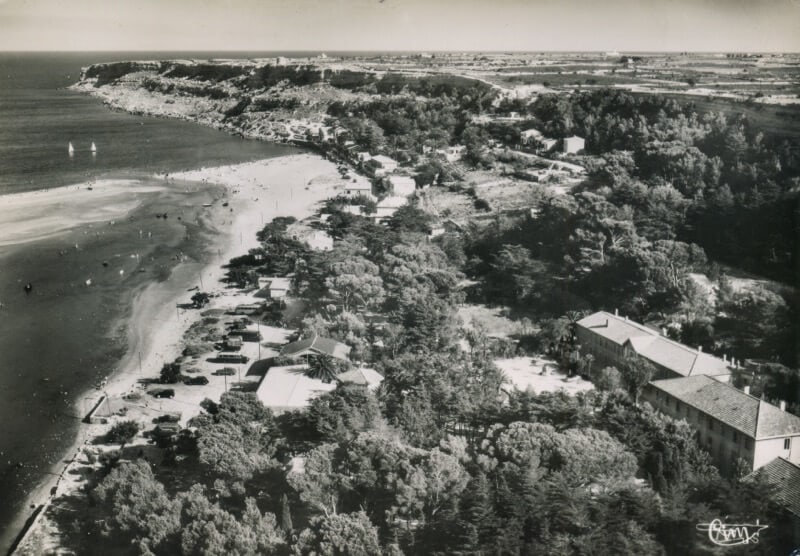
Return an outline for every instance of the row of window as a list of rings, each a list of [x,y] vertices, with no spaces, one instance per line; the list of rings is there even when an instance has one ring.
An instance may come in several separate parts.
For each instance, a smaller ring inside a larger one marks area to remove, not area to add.
[[[696,421],[698,425],[704,421],[708,431],[718,431],[719,436],[723,439],[730,438],[733,443],[738,446],[740,443],[740,437],[744,438],[744,448],[750,452],[753,448],[753,439],[728,426],[709,415],[703,413],[682,402],[678,399],[668,395],[661,391],[657,391],[656,397],[659,402],[663,402],[664,406],[668,409],[673,409],[678,418],[685,416],[687,421]],[[711,437],[709,434],[707,442],[711,446]]]

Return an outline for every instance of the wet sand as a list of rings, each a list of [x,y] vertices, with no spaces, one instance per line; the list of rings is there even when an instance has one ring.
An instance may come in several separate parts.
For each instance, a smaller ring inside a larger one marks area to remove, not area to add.
[[[249,163],[197,170],[159,178],[171,187],[199,187],[211,183],[225,187],[227,207],[222,206],[223,198],[219,197],[207,211],[203,228],[215,232],[207,241],[204,260],[189,260],[174,267],[166,280],[146,284],[139,289],[124,323],[127,347],[125,356],[102,390],[112,398],[132,390],[141,375],[154,376],[164,363],[173,360],[181,351],[180,341],[184,332],[199,316],[199,312],[176,310],[177,304],[187,302],[190,295],[187,288],[203,285],[205,290],[218,289],[225,270],[220,265],[258,245],[255,234],[266,223],[276,216],[293,216],[300,219],[312,214],[318,202],[336,194],[343,184],[334,164],[314,155],[303,154],[270,159]],[[68,472],[74,457],[85,443],[101,432],[95,426],[81,425],[82,429],[68,453],[68,458],[53,466],[52,472],[33,492],[26,504],[27,509],[15,522],[14,531],[19,531],[31,511],[30,507],[49,503],[54,486],[59,494],[67,494],[79,488],[81,483],[70,477]],[[46,537],[35,546],[52,545],[55,541],[49,533],[53,528],[44,511],[43,516],[29,534],[31,538]],[[27,542],[20,553],[36,553]],[[92,390],[85,395],[97,400],[101,392]],[[193,407],[187,414],[198,413],[200,407]],[[76,408],[78,414],[84,408]]]

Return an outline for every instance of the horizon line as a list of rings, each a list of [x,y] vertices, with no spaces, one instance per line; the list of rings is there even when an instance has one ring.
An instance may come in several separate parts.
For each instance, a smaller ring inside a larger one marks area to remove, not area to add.
[[[541,49],[520,50],[506,49],[493,50],[481,49],[455,49],[451,50],[433,49],[356,49],[352,50],[340,49],[331,50],[317,49],[282,49],[278,50],[254,48],[234,49],[229,48],[213,49],[177,49],[163,48],[161,49],[121,49],[99,50],[67,49],[58,50],[38,49],[2,49],[0,53],[49,53],[53,54],[64,53],[152,53],[165,52],[176,53],[180,52],[193,53],[241,53],[245,52],[262,53],[301,53],[305,54],[314,53],[377,53],[452,54],[535,54],[539,53],[572,54],[603,54],[613,52],[621,55],[626,54],[796,54],[800,55],[800,50],[650,50],[637,50],[633,49],[621,50],[585,50]]]

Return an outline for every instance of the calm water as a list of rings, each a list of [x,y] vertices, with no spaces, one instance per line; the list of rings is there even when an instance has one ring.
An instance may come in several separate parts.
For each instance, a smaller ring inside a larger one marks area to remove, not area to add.
[[[0,553],[15,534],[7,525],[22,508],[26,495],[74,441],[78,423],[73,410],[77,397],[100,378],[112,371],[124,353],[124,328],[114,325],[129,310],[133,292],[148,280],[163,279],[169,272],[175,252],[182,251],[199,260],[204,254],[192,211],[216,193],[209,190],[186,194],[181,190],[157,195],[124,221],[112,226],[100,224],[81,226],[62,236],[22,246],[0,249],[0,421]],[[95,177],[144,176],[159,172],[259,159],[293,153],[296,149],[238,138],[188,122],[146,118],[108,110],[99,100],[63,89],[78,79],[80,67],[94,62],[141,58],[142,54],[0,54],[0,194],[85,182]],[[154,220],[155,208],[185,215],[183,219]],[[182,53],[147,54],[150,59],[193,56]],[[26,296],[21,286],[29,280],[35,283],[34,293]],[[144,227],[153,235],[144,243],[135,232]],[[66,151],[70,140],[78,151],[71,159]],[[87,151],[93,140],[99,149],[96,158]],[[92,288],[82,286],[86,276],[95,276]],[[118,269],[126,269],[125,279],[119,279]],[[135,251],[142,256],[139,260],[129,257]],[[112,261],[106,269],[101,262]]]

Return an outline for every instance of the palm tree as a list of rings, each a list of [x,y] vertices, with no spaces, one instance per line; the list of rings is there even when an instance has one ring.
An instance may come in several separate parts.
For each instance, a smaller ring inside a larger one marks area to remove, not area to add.
[[[320,356],[309,358],[309,369],[307,373],[309,377],[317,379],[327,383],[333,382],[336,378],[344,369],[345,364],[327,355],[320,355]]]

